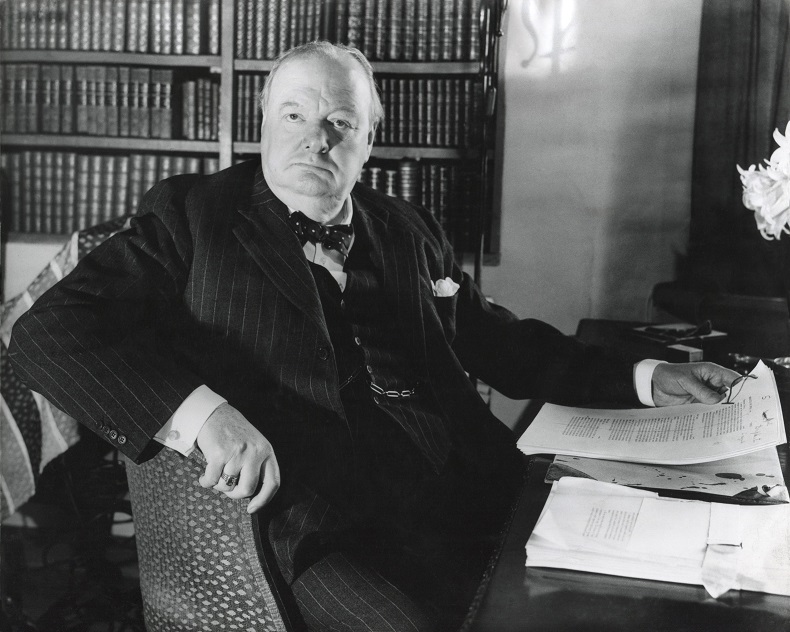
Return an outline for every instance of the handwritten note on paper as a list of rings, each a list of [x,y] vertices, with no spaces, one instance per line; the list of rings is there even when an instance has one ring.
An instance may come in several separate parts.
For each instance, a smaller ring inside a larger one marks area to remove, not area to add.
[[[761,361],[752,372],[756,379],[747,379],[732,404],[692,404],[651,409],[605,410],[575,408],[546,404],[518,442],[518,447],[527,454],[546,453],[635,462],[679,465],[712,461],[748,453],[786,442],[786,436],[774,375]]]

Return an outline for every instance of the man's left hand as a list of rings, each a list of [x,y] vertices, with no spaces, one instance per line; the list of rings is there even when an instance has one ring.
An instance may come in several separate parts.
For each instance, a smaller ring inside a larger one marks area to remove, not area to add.
[[[676,405],[696,402],[708,404],[719,403],[724,397],[726,390],[739,375],[737,372],[709,362],[676,364],[666,363],[659,364],[655,367],[652,380],[652,391],[654,403],[658,406]]]

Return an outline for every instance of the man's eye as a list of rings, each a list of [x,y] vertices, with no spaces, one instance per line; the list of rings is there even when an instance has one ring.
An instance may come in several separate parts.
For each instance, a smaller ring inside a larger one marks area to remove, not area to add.
[[[286,120],[291,121],[296,121],[300,119],[299,114],[294,113],[290,113],[285,115]]]
[[[351,127],[350,123],[344,120],[338,120],[332,121],[332,123],[336,128],[341,129],[350,129]]]

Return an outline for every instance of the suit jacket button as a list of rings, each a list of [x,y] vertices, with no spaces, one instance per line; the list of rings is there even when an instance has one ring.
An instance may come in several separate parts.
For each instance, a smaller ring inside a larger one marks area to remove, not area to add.
[[[102,427],[102,432],[103,430],[104,434],[109,435],[111,429],[110,428],[107,424]]]
[[[126,443],[127,440],[125,436],[121,434],[122,435],[118,435],[117,442],[122,445]]]
[[[115,440],[118,436],[118,435],[117,431],[113,430],[111,430],[109,434],[110,438],[113,440]]]
[[[325,347],[319,347],[318,352],[318,357],[322,360],[326,360],[329,356],[329,352],[327,348]]]

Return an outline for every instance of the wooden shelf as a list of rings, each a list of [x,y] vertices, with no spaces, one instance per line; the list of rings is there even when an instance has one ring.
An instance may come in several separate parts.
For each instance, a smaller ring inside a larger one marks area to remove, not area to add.
[[[371,61],[375,73],[382,74],[476,74],[479,69],[479,62],[475,61],[461,62],[405,62]],[[259,72],[269,72],[273,64],[272,60],[235,59],[233,63],[234,70],[238,71]]]
[[[81,149],[120,150],[127,150],[145,152],[164,152],[197,153],[206,154],[219,152],[219,141],[203,141],[117,137],[77,135],[37,134],[7,134],[0,137],[0,142],[6,146],[29,147],[64,147]]]
[[[404,158],[419,159],[432,159],[455,160],[463,158],[474,158],[480,154],[477,150],[465,150],[453,148],[421,147],[381,146],[374,145],[371,156],[375,158],[396,160]],[[235,154],[257,154],[261,151],[259,143],[243,142],[233,142],[233,150]]]
[[[66,244],[71,238],[71,234],[34,233],[20,232],[10,232],[4,240],[7,243],[45,244],[45,245],[54,244]]]
[[[178,67],[198,67],[219,68],[221,64],[221,57],[208,55],[180,55],[148,54],[128,52],[51,50],[1,50],[0,59],[3,63],[62,63],[104,65],[132,65]]]

